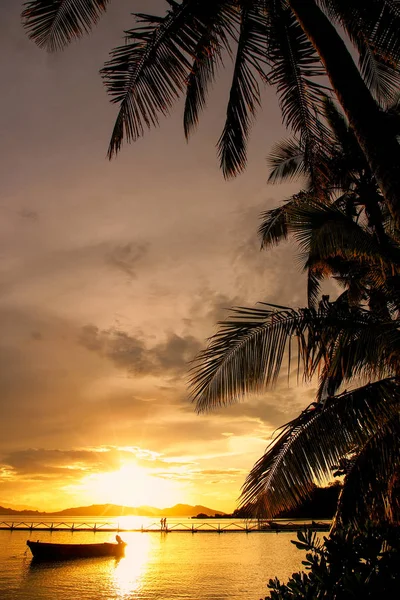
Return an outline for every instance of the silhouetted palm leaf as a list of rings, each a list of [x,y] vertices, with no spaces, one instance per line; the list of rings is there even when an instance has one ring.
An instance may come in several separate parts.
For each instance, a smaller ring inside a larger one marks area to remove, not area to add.
[[[159,114],[167,115],[171,106],[186,88],[192,72],[192,61],[200,60],[202,68],[200,73],[204,83],[209,81],[213,75],[210,65],[201,60],[201,54],[207,44],[208,27],[212,22],[211,46],[215,54],[213,59],[219,58],[220,47],[216,44],[218,31],[222,38],[218,44],[222,44],[226,41],[225,32],[230,31],[235,24],[236,13],[232,8],[232,2],[221,0],[215,4],[198,0],[183,0],[182,4],[174,3],[170,11],[163,17],[141,14],[135,15],[140,25],[126,32],[126,45],[113,49],[110,59],[101,72],[113,102],[120,105],[119,111],[109,147],[109,157],[113,156],[120,148],[124,138],[128,141],[134,141],[144,133],[144,128],[157,125]],[[190,101],[193,120],[204,101],[206,90],[196,92],[196,100],[192,97]],[[188,113],[186,114],[188,128],[190,120]]]
[[[230,37],[234,37],[235,29],[238,19],[233,7],[226,2],[216,1],[211,6],[211,10],[207,15],[203,34],[195,50],[195,54],[191,70],[187,80],[185,108],[184,113],[184,129],[186,138],[188,138],[193,129],[197,126],[200,112],[205,106],[209,86],[214,80],[217,68],[222,62],[222,53],[224,49],[230,54],[230,48],[227,36],[227,31]],[[223,26],[221,22],[222,16],[224,19]]]
[[[226,121],[223,132],[218,142],[218,152],[224,176],[229,177],[236,174],[244,169],[246,164],[246,148],[251,122],[255,115],[256,109],[260,104],[259,80],[264,71],[263,64],[266,60],[267,44],[266,40],[267,22],[266,15],[259,8],[257,3],[244,3],[240,10],[240,26],[234,70],[227,109]]]
[[[90,31],[93,25],[97,23],[102,13],[105,12],[110,0],[31,0],[24,3],[24,9],[22,15],[23,22],[30,38],[34,40],[40,47],[50,51],[61,50],[73,40],[79,38]]]
[[[304,150],[296,139],[288,139],[274,145],[267,158],[270,169],[270,173],[268,179],[268,183],[278,183],[284,180],[289,181],[308,174],[304,159]]]
[[[394,0],[363,0],[363,2],[351,2],[344,0],[321,0],[327,8],[331,19],[336,20],[344,28],[355,45],[359,48],[363,45],[370,47],[372,52],[376,53],[378,57],[383,56],[390,60],[392,65],[398,63],[400,56],[400,42],[396,32],[400,26],[400,12],[398,2]]]
[[[231,319],[220,323],[220,330],[211,338],[208,347],[195,359],[190,382],[192,399],[196,404],[196,410],[200,412],[235,402],[249,392],[259,392],[274,384],[281,370],[285,353],[289,354],[292,343],[296,346],[300,363],[298,369],[308,379],[312,377],[320,365],[327,364],[325,378],[331,380],[335,391],[342,380],[365,374],[379,376],[387,374],[387,368],[394,370],[400,366],[400,335],[397,329],[397,322],[382,322],[368,311],[342,304],[323,302],[317,309],[293,309],[264,304],[262,308],[236,308]],[[346,354],[345,349],[351,346],[352,351]]]
[[[128,141],[133,141],[143,134],[145,128],[158,123],[158,113],[166,114],[173,103],[186,88],[187,95],[184,122],[186,136],[197,123],[199,111],[204,107],[209,84],[213,79],[224,48],[230,51],[230,46],[237,41],[236,58],[225,127],[218,143],[218,150],[224,175],[228,177],[243,169],[246,162],[246,146],[251,122],[260,101],[259,80],[263,79],[277,86],[281,98],[284,120],[296,131],[306,132],[309,149],[321,134],[323,127],[317,120],[325,88],[315,80],[324,73],[314,49],[288,9],[275,8],[267,11],[265,2],[255,0],[241,4],[233,0],[219,0],[215,2],[201,2],[197,0],[183,0],[181,4],[174,3],[171,11],[164,17],[137,15],[142,26],[127,31],[127,46],[116,48],[102,72],[113,102],[119,103],[120,107],[109,150],[109,157],[118,151],[125,136]]]
[[[384,423],[398,413],[400,402],[400,384],[394,379],[386,379],[334,397],[328,397],[324,403],[311,405],[295,419],[279,429],[277,437],[273,440],[262,458],[257,461],[244,484],[241,499],[242,505],[251,504],[257,507],[257,516],[271,518],[281,511],[287,511],[292,509],[308,496],[316,481],[323,484],[330,478],[332,470],[339,460],[355,448],[363,446],[375,432],[380,423]]]
[[[277,87],[284,122],[300,137],[309,165],[312,182],[317,185],[322,171],[313,171],[312,155],[325,147],[325,123],[320,118],[324,93],[320,75],[329,79],[381,188],[393,218],[397,224],[400,150],[395,133],[382,115],[356,67],[338,31],[331,23],[339,23],[361,55],[361,65],[367,82],[379,97],[389,98],[398,90],[400,47],[399,29],[400,19],[397,0],[318,0],[307,3],[281,0],[167,0],[171,10],[163,17],[138,14],[139,26],[127,31],[127,45],[115,49],[102,72],[112,101],[120,105],[108,152],[109,158],[118,152],[124,140],[133,141],[143,134],[145,128],[157,125],[159,114],[167,114],[174,101],[187,90],[187,98],[184,122],[186,136],[197,122],[199,113],[205,104],[207,91],[221,60],[221,48],[239,48],[225,127],[218,145],[224,176],[234,175],[245,167],[249,128],[259,101],[258,78],[263,79]],[[24,16],[28,30],[38,44],[51,49],[62,47],[72,39],[89,30],[105,7],[108,0],[28,0]],[[237,36],[232,21],[241,23]],[[340,62],[340,70],[335,63],[336,52]],[[379,121],[379,127],[367,125]]]
[[[270,69],[266,80],[277,88],[284,123],[301,137],[300,142],[306,154],[315,152],[318,148],[325,131],[322,123],[319,117],[323,106],[323,100],[329,88],[318,82],[318,78],[325,73],[316,51],[298,23],[290,8],[286,7],[280,3],[276,3],[270,17],[268,36],[269,45],[268,50],[268,58]]]
[[[359,49],[360,55],[360,69],[369,88],[380,103],[385,104],[394,100],[397,96],[400,85],[400,73],[398,65],[393,66],[393,64],[383,56],[380,56],[369,43],[363,43]]]
[[[393,506],[396,502],[390,502],[391,487],[393,480],[399,472],[400,436],[400,400],[398,397],[396,409],[393,415],[381,424],[376,426],[372,434],[360,448],[351,462],[351,466],[345,478],[345,484],[340,495],[337,513],[334,526],[351,526],[355,528],[363,527],[366,521],[371,519],[393,521],[398,519],[399,515],[392,515]]]
[[[303,191],[294,195],[287,201],[279,207],[261,213],[260,217],[262,222],[258,230],[258,233],[261,239],[261,248],[264,249],[272,245],[277,245],[281,241],[286,240],[289,234],[292,233],[291,224],[291,219],[296,210],[303,206],[307,206],[310,202],[314,202],[314,196],[307,192]]]

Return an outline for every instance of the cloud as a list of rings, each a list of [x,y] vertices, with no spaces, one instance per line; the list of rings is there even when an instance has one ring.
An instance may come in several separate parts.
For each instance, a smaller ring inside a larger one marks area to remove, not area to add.
[[[132,278],[136,277],[136,269],[142,258],[148,253],[149,243],[133,243],[131,242],[126,244],[116,246],[106,253],[105,257],[106,263]]]
[[[13,477],[22,476],[34,476],[41,475],[46,478],[68,478],[81,477],[91,473],[100,473],[118,470],[124,464],[134,462],[135,465],[142,466],[155,474],[163,472],[167,469],[172,472],[176,469],[188,468],[188,463],[183,464],[164,459],[159,453],[138,446],[132,447],[101,446],[97,447],[63,450],[59,449],[29,448],[6,453],[0,456],[0,468],[5,479],[10,477],[11,473]]]
[[[183,320],[186,326],[202,333],[211,331],[216,328],[218,322],[227,319],[229,315],[229,310],[234,306],[240,306],[246,304],[245,298],[238,295],[229,296],[228,294],[218,292],[208,287],[197,290],[187,310],[188,316]]]
[[[25,219],[31,221],[37,221],[39,218],[39,214],[37,211],[27,208],[23,208],[18,211],[18,214],[21,219]]]
[[[298,387],[288,386],[287,382],[283,376],[275,389],[263,393],[258,395],[248,396],[245,401],[237,403],[228,408],[233,419],[249,419],[257,421],[270,428],[277,428],[296,417],[307,405],[315,399],[316,388],[312,385],[306,385]],[[222,414],[220,409],[217,414]]]
[[[119,464],[116,455],[109,452],[97,452],[81,450],[52,450],[40,448],[35,450],[31,448],[12,452],[3,456],[2,461],[3,465],[13,470],[16,475],[41,475],[46,477],[63,478],[71,478],[91,472],[97,472],[113,470],[118,468]]]
[[[201,342],[191,335],[185,335],[181,336],[174,333],[169,333],[164,341],[150,347],[142,333],[138,332],[135,336],[119,329],[101,330],[93,325],[86,325],[81,329],[79,341],[82,346],[108,359],[117,367],[138,375],[163,375],[173,377],[179,376],[188,370],[188,364],[201,349]]]

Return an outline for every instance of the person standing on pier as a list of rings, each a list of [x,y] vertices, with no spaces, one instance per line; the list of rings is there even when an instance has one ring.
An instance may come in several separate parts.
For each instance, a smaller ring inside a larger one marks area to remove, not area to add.
[[[160,529],[163,530],[164,526],[164,518],[161,518],[160,521]]]

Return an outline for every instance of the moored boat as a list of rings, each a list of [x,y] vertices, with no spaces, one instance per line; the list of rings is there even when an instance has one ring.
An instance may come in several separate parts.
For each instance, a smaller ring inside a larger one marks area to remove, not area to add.
[[[104,556],[119,557],[123,557],[126,544],[117,534],[117,543],[106,542],[102,543],[76,544],[51,543],[27,540],[27,545],[30,549],[35,560],[63,560],[79,558],[106,557]]]

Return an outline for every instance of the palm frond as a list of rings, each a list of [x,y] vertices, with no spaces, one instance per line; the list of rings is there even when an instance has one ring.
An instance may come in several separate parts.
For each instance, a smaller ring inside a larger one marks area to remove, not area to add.
[[[400,253],[395,244],[384,249],[369,231],[353,220],[352,216],[345,213],[337,203],[329,203],[316,200],[313,191],[303,192],[295,195],[282,206],[262,213],[261,217],[263,221],[259,229],[263,249],[286,238],[291,234],[298,243],[303,255],[308,262],[307,266],[312,262],[331,259],[337,257],[350,261],[363,259],[382,270],[387,268],[389,274],[392,270],[394,265],[400,265]]]
[[[226,178],[233,177],[245,168],[247,160],[246,148],[251,124],[260,103],[259,79],[263,76],[266,57],[267,34],[267,22],[264,11],[260,10],[259,3],[242,3],[240,15],[241,21],[233,76],[231,86],[225,125],[217,145],[220,162],[223,173]]]
[[[387,59],[394,66],[398,66],[400,58],[400,42],[398,34],[400,26],[400,8],[397,0],[367,0],[363,9],[367,11],[365,22],[370,23],[369,38],[372,47],[376,49],[379,54]],[[361,31],[365,23],[361,23]]]
[[[159,114],[166,115],[173,104],[186,88],[188,79],[192,70],[191,62],[207,34],[207,27],[210,11],[215,14],[213,3],[205,3],[200,0],[183,0],[181,4],[175,3],[164,17],[140,14],[135,15],[139,25],[126,32],[126,44],[113,50],[110,59],[102,70],[102,76],[113,103],[119,104],[119,110],[109,146],[108,154],[110,158],[119,151],[124,139],[128,142],[134,141],[143,134],[145,129],[158,124]]]
[[[214,81],[217,69],[222,63],[222,54],[224,49],[231,55],[231,51],[228,36],[233,39],[238,21],[238,14],[234,3],[226,0],[217,0],[210,5],[210,11],[205,15],[204,22],[206,26],[196,48],[192,67],[187,82],[185,107],[184,112],[184,129],[187,140],[198,123],[200,111],[205,108],[207,95],[210,84]]]
[[[262,222],[258,230],[258,234],[261,239],[261,248],[264,249],[272,245],[276,245],[281,241],[286,239],[291,231],[290,224],[291,216],[298,206],[307,205],[313,197],[307,192],[303,191],[294,195],[282,205],[276,208],[261,213],[260,218]]]
[[[313,269],[309,269],[307,275],[307,294],[308,306],[311,308],[315,308],[320,296],[321,282],[324,277],[324,268],[319,268],[316,264]]]
[[[81,37],[89,32],[106,10],[110,0],[31,0],[24,3],[24,9],[22,13],[22,20],[29,37],[39,46],[51,52],[62,49],[72,41]]]
[[[304,159],[304,150],[297,139],[291,139],[284,140],[275,144],[268,155],[267,160],[270,171],[268,179],[268,183],[273,184],[291,180],[306,176],[307,170]]]
[[[328,154],[329,166],[329,183],[330,187],[341,186],[343,190],[349,191],[349,177],[343,178],[343,182],[337,175],[338,170],[341,177],[346,174],[351,174],[356,171],[360,172],[364,169],[369,169],[364,154],[363,154],[353,131],[350,127],[346,118],[331,97],[325,97],[323,101],[323,114],[328,126],[326,137],[326,141],[330,146]]]
[[[394,66],[384,56],[378,55],[367,41],[359,45],[359,57],[360,69],[366,83],[378,101],[384,106],[393,101],[398,93],[400,85],[400,74],[398,65]]]
[[[375,433],[379,425],[398,412],[400,401],[400,384],[394,379],[386,379],[334,397],[328,397],[324,403],[311,405],[295,419],[279,429],[277,437],[273,440],[263,456],[257,461],[244,484],[241,496],[241,504],[255,506],[258,516],[270,518],[281,512],[293,509],[308,496],[315,482],[324,483],[330,476],[334,466],[355,447],[360,447]]]
[[[400,338],[398,334],[398,323],[389,321],[386,323],[378,322],[373,318],[367,317],[363,323],[357,323],[353,326],[349,321],[344,327],[337,327],[334,340],[335,328],[330,332],[331,340],[328,350],[328,356],[325,362],[325,367],[321,379],[326,381],[326,385],[329,393],[334,394],[345,383],[354,379],[363,380],[372,380],[394,374],[398,372],[400,353]],[[350,309],[349,314],[355,314],[354,309]]]
[[[250,391],[258,391],[275,382],[279,373],[285,352],[293,335],[298,335],[300,340],[304,325],[310,317],[306,312],[298,312],[292,309],[281,307],[279,311],[272,305],[264,305],[264,308],[237,308],[232,310],[233,318],[220,323],[220,331],[211,338],[208,348],[202,351],[195,360],[190,381],[192,401],[196,402],[196,410],[200,412],[224,405],[231,404]]]
[[[317,310],[310,308],[296,310],[262,303],[262,308],[233,308],[231,320],[220,322],[220,329],[210,340],[208,347],[199,354],[192,366],[190,384],[192,401],[196,402],[196,410],[200,412],[236,402],[248,392],[258,392],[274,385],[281,370],[285,354],[294,342],[301,363],[298,368],[305,378],[310,379],[321,364],[328,363],[327,376],[334,381],[350,377],[354,374],[373,373],[377,376],[384,371],[386,363],[394,371],[400,367],[400,335],[396,321],[381,322],[371,312],[339,303],[325,302],[320,303]],[[352,345],[352,356],[344,351]]]
[[[329,97],[325,97],[323,100],[323,114],[327,121],[332,134],[333,140],[337,143],[339,142],[343,148],[345,142],[346,143],[350,133],[349,126],[345,117],[339,109],[333,99]],[[353,133],[353,139],[355,139]]]
[[[368,438],[354,458],[345,479],[344,484],[339,500],[337,513],[335,518],[334,527],[343,526],[350,526],[356,529],[363,527],[366,521],[391,522],[399,519],[399,514],[394,515],[393,511],[396,507],[396,499],[391,497],[391,487],[394,478],[399,475],[400,431],[400,406],[398,402],[393,415],[382,424],[377,426],[375,432]]]
[[[394,65],[398,64],[400,56],[400,44],[398,33],[400,26],[400,10],[397,0],[363,0],[363,2],[346,2],[346,0],[320,0],[332,20],[341,24],[355,45],[359,48],[364,40],[379,55],[383,56]]]
[[[276,86],[284,122],[295,134],[299,134],[301,143],[308,161],[312,164],[310,160],[313,151],[321,146],[321,139],[325,133],[323,124],[319,117],[322,113],[323,99],[329,91],[326,86],[318,82],[324,71],[318,55],[289,8],[277,3],[270,15],[268,58],[271,67],[267,79],[268,83]]]
[[[307,203],[297,204],[292,204],[287,219],[288,229],[299,244],[301,250],[307,258],[311,256],[320,259],[338,256],[348,260],[361,259],[368,260],[370,264],[383,269],[392,269],[392,265],[400,264],[400,250],[394,246],[387,249],[382,247],[372,234],[340,209],[337,205],[313,201]]]

